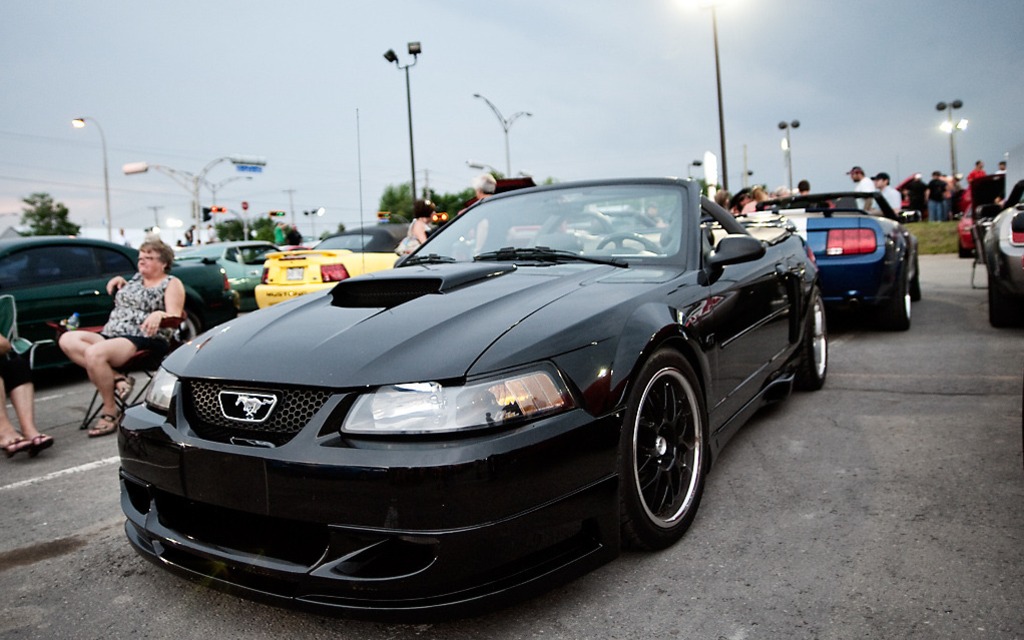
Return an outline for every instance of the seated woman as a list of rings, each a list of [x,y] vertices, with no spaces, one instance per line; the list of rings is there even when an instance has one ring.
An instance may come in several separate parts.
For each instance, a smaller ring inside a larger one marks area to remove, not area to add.
[[[117,390],[124,398],[130,391],[129,381],[118,377],[115,369],[123,365],[141,349],[159,352],[168,350],[173,329],[160,329],[164,318],[181,316],[184,308],[185,292],[181,280],[169,275],[174,256],[173,249],[156,239],[140,245],[138,259],[138,271],[129,282],[117,275],[107,283],[107,292],[114,297],[114,307],[102,332],[69,331],[60,336],[59,345],[70,360],[86,369],[90,379],[100,394],[102,405],[97,423],[88,432],[89,438],[111,434],[117,429],[121,416],[114,396]]]

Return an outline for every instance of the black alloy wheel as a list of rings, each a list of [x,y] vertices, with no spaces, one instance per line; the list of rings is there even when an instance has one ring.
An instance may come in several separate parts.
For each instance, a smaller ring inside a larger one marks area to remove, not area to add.
[[[686,360],[675,351],[665,349],[655,353],[643,366],[630,396],[619,452],[620,497],[623,542],[628,546],[654,550],[666,548],[678,540],[693,521],[701,498],[708,466],[707,423],[703,392],[695,374]]]

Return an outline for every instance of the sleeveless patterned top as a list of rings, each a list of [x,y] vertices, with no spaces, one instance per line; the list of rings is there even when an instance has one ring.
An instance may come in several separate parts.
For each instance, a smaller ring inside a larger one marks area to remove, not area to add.
[[[157,286],[148,288],[143,285],[141,274],[136,273],[126,285],[116,292],[114,300],[114,307],[102,331],[103,335],[110,337],[130,336],[145,337],[140,326],[147,316],[153,312],[165,310],[165,291],[171,279],[168,274]],[[163,327],[152,337],[169,342],[173,334],[173,329]]]

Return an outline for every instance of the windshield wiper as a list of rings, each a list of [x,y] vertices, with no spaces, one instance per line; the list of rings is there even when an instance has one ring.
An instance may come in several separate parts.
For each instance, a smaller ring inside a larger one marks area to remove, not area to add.
[[[530,248],[522,248],[506,247],[490,252],[485,252],[475,256],[474,261],[497,261],[530,260],[554,263],[580,261],[597,264],[609,265],[619,267],[628,267],[628,263],[620,258],[604,258],[581,255],[571,251],[552,249],[543,245]]]
[[[417,255],[410,257],[403,262],[403,265],[424,264],[431,264],[452,263],[456,262],[456,259],[448,256],[442,256],[434,253],[423,255]]]

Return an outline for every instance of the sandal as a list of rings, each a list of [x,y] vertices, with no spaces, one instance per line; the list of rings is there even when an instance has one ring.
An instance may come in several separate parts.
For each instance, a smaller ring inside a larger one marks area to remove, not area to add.
[[[118,377],[114,379],[115,389],[115,394],[122,403],[127,401],[133,390],[135,383],[135,378],[129,375],[125,377]]]
[[[19,435],[14,439],[2,445],[1,445],[7,458],[11,458],[16,454],[31,447],[31,442]]]
[[[112,414],[100,413],[99,419],[94,427],[88,431],[88,437],[93,438],[108,435],[115,432],[119,425],[121,416]]]
[[[36,457],[40,452],[50,447],[54,444],[54,440],[52,437],[45,434],[40,434],[29,440],[28,453],[29,457],[32,458]]]

